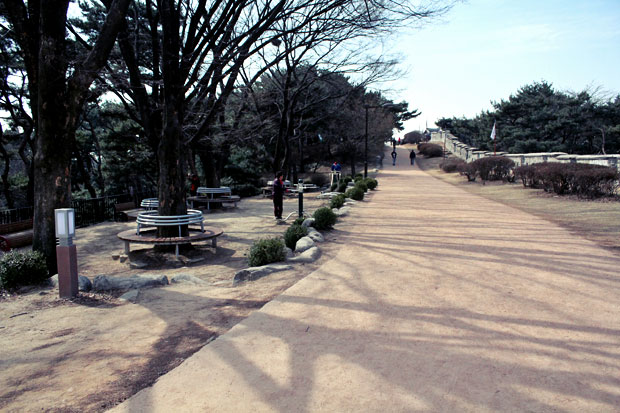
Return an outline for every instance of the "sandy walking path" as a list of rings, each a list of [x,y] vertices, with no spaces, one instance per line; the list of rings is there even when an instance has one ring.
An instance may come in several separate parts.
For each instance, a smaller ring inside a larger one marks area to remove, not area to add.
[[[342,247],[334,258],[164,376],[153,387],[143,390],[113,410],[119,412],[223,411],[230,412],[459,411],[618,412],[620,408],[620,258],[594,244],[544,220],[463,191],[410,166],[406,151],[400,149],[397,167],[386,164],[371,202],[361,202],[340,226]]]

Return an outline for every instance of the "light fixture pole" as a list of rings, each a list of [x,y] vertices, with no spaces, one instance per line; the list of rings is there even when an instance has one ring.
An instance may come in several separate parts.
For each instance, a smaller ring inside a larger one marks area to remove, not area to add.
[[[367,178],[368,174],[368,111],[369,107],[368,105],[364,105],[365,111],[365,141],[364,162],[364,178]]]
[[[63,208],[61,209],[55,209],[55,227],[56,233],[59,243],[56,247],[58,274],[59,296],[62,298],[70,298],[75,297],[78,293],[77,250],[71,239],[75,236],[75,211],[71,208]]]
[[[400,109],[401,107],[400,105],[391,103],[386,103],[379,105],[372,105],[364,104],[365,114],[365,139],[364,162],[364,178],[367,178],[368,174],[368,129],[369,115],[368,110],[372,108],[372,109],[381,108],[393,108]],[[394,145],[395,149],[395,141],[393,139]]]

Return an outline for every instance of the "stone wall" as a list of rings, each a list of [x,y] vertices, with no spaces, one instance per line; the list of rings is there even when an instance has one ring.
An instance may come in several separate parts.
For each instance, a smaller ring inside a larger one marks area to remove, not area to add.
[[[513,160],[517,166],[546,162],[581,163],[593,164],[613,167],[620,172],[620,155],[570,155],[562,152],[542,153],[512,154],[504,152],[497,152],[497,156],[504,156]],[[430,142],[444,146],[444,141],[446,150],[455,156],[468,162],[474,161],[483,157],[495,155],[490,151],[482,151],[460,142],[451,133],[444,131],[431,133],[431,138]]]

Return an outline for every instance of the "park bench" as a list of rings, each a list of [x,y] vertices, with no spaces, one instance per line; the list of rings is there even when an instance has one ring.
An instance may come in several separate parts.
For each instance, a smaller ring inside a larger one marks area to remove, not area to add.
[[[233,195],[230,187],[209,188],[205,187],[200,187],[196,189],[198,196],[188,197],[187,200],[190,204],[191,208],[195,208],[195,206],[202,204],[206,204],[207,210],[211,210],[211,204],[219,204],[223,206],[232,204],[235,208],[240,200],[240,196]]]
[[[30,245],[33,239],[33,218],[12,223],[0,224],[0,249],[3,251],[9,251],[13,248]]]
[[[135,205],[133,201],[128,202],[114,204],[114,221],[121,221],[125,222],[131,219],[136,219],[137,214],[131,213],[136,211]]]
[[[129,254],[130,243],[139,243],[157,245],[175,245],[177,258],[179,253],[179,245],[198,241],[211,240],[213,248],[217,247],[217,237],[223,234],[222,230],[215,228],[205,229],[201,211],[189,209],[187,215],[159,216],[155,210],[141,212],[137,218],[137,227],[136,231],[131,230],[122,232],[117,235],[125,243],[125,253]],[[168,226],[178,226],[178,236],[158,237],[156,233],[156,228]],[[184,226],[188,226],[189,235],[185,236],[182,235],[182,230]],[[189,228],[189,225],[199,225],[201,229]],[[146,227],[155,227],[155,229],[143,229]],[[191,231],[199,233],[191,234]]]

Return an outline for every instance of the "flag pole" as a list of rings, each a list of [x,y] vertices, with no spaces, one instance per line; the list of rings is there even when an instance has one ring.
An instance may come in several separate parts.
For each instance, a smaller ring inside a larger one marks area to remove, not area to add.
[[[496,156],[496,121],[494,121],[494,123],[490,137],[493,140],[494,144],[494,156]]]

